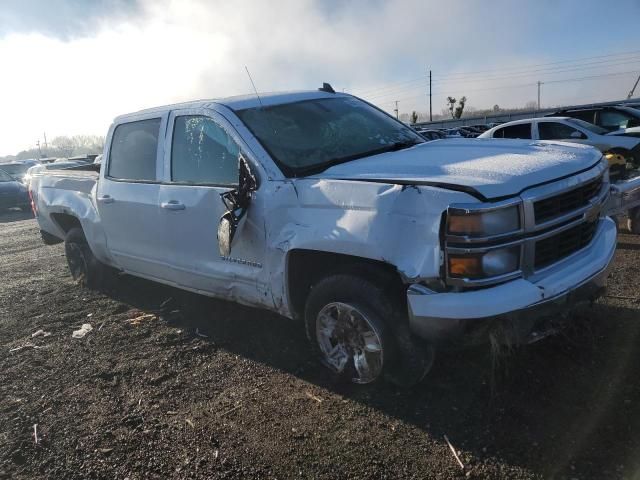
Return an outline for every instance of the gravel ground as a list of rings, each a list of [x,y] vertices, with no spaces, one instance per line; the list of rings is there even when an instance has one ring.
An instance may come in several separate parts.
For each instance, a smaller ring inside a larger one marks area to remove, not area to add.
[[[308,353],[302,326],[276,315],[179,292],[153,283],[122,275],[112,290],[101,294],[78,288],[69,277],[61,245],[47,247],[41,243],[35,221],[17,212],[0,214],[0,478],[94,479],[189,478],[558,478],[577,479],[640,478],[640,361],[639,238],[622,234],[608,297],[574,315],[574,327],[560,335],[493,359],[487,349],[440,355],[425,384],[408,391],[386,386],[357,387],[333,384]],[[184,314],[179,320],[140,316],[173,296]],[[74,339],[71,334],[85,322],[94,326],[84,339]],[[443,437],[451,440],[466,468],[461,470]],[[51,334],[32,338],[31,334],[41,329]]]

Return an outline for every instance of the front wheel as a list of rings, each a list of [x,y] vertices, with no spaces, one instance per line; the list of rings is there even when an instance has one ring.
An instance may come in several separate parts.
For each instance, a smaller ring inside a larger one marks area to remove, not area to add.
[[[368,384],[386,378],[394,383],[410,386],[422,380],[432,365],[432,351],[418,348],[403,334],[404,322],[393,302],[383,290],[364,278],[348,274],[337,274],[324,278],[313,287],[306,302],[305,319],[307,335],[314,351],[322,363],[331,370],[338,379],[359,384]]]

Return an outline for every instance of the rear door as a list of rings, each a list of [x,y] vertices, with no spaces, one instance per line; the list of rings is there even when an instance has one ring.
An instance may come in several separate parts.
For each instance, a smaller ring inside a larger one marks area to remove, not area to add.
[[[110,145],[105,164],[101,170],[101,176],[97,192],[98,209],[107,240],[107,247],[117,264],[128,272],[151,278],[166,279],[168,270],[165,241],[160,223],[158,203],[160,183],[163,173],[164,133],[166,129],[167,114],[138,117],[134,120],[117,125],[108,139]]]
[[[258,304],[266,302],[266,281],[262,275],[265,247],[265,235],[261,212],[261,202],[254,197],[261,192],[255,192],[246,220],[233,243],[232,254],[227,258],[221,257],[218,246],[217,231],[219,220],[226,210],[220,195],[237,187],[239,179],[238,160],[239,153],[246,150],[239,137],[222,116],[210,110],[199,109],[173,111],[169,119],[167,149],[165,156],[165,178],[159,195],[160,212],[165,230],[162,234],[169,249],[166,253],[171,262],[173,270],[173,279],[177,284],[223,297],[242,299],[246,303]]]

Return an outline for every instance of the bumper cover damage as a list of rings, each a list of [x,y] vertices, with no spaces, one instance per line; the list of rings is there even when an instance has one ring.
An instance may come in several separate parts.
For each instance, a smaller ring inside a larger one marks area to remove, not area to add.
[[[588,247],[568,257],[559,263],[529,278],[514,280],[498,286],[472,291],[452,293],[435,293],[423,288],[410,287],[407,294],[410,327],[414,334],[434,344],[471,344],[487,342],[491,333],[497,333],[508,343],[527,343],[537,339],[553,328],[558,320],[575,306],[594,300],[603,293],[616,246],[616,225],[610,218],[602,218],[597,233]]]

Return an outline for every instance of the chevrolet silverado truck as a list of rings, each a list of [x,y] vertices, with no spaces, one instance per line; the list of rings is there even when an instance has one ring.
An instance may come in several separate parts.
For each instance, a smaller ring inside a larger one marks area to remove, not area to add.
[[[304,323],[313,353],[340,379],[366,384],[383,378],[404,384],[418,383],[427,372],[437,350],[487,342],[526,344],[554,331],[575,305],[594,300],[602,293],[616,246],[617,226],[603,211],[610,194],[608,166],[601,153],[592,147],[540,141],[459,139],[428,142],[402,123],[361,99],[338,92],[326,85],[318,91],[257,95],[179,104],[145,110],[116,118],[107,134],[101,167],[74,170],[34,172],[29,185],[33,206],[45,243],[64,242],[71,275],[87,287],[99,287],[109,271],[119,271],[194,292],[269,310]]]

